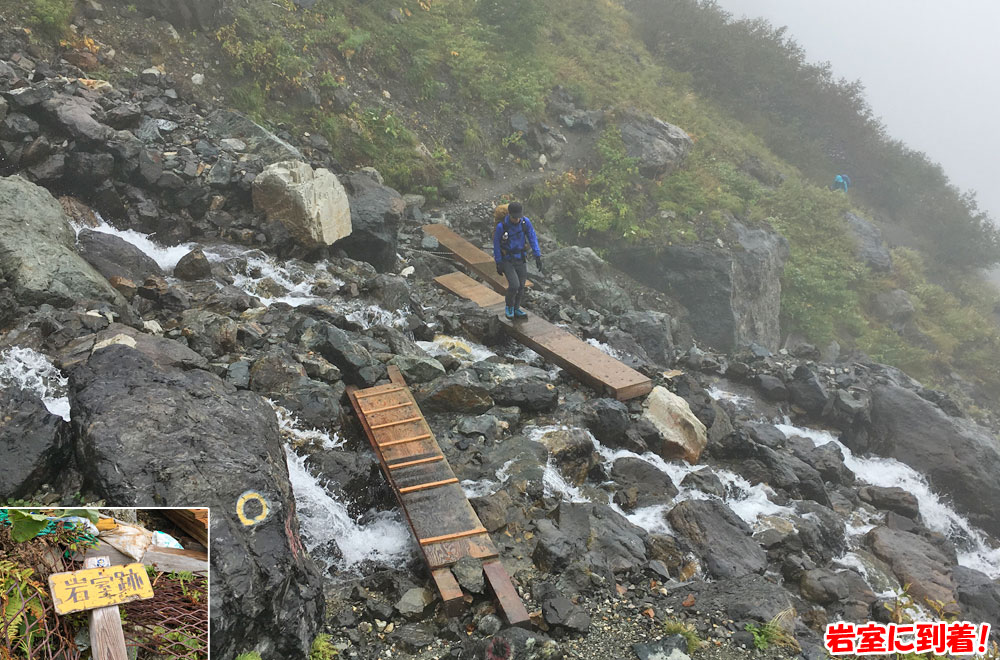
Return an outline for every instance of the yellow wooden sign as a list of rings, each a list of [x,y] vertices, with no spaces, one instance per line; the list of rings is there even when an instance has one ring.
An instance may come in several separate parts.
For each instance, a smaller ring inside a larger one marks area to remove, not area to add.
[[[54,574],[49,577],[49,585],[57,614],[62,614],[121,604],[136,600],[148,599],[154,596],[151,582],[143,564],[137,564],[109,566]]]

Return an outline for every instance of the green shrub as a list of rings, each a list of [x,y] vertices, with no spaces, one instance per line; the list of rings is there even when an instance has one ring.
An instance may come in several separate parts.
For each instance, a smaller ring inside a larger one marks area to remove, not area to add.
[[[45,36],[51,39],[58,39],[66,33],[73,14],[74,0],[30,0],[31,13],[30,18],[32,26]]]
[[[329,634],[320,634],[314,640],[310,649],[309,660],[332,660],[340,655],[334,647]]]

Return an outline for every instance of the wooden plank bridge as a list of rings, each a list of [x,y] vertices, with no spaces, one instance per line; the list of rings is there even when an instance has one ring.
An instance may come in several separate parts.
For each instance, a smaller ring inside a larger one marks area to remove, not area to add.
[[[647,395],[652,389],[652,380],[565,330],[549,322],[535,312],[524,320],[511,321],[503,315],[504,300],[503,296],[462,273],[455,272],[435,278],[435,282],[443,288],[482,307],[495,312],[506,332],[550,361],[560,366],[598,392],[606,393],[620,401]],[[506,290],[506,279],[496,274],[493,258],[444,225],[424,225],[424,231],[438,239],[440,244],[455,255],[456,259],[481,276],[484,270],[493,277],[485,278],[497,292]]]
[[[497,549],[468,500],[398,369],[389,366],[390,384],[364,389],[348,388],[349,398],[426,561],[449,615],[458,614],[464,605],[462,590],[449,567],[466,556],[481,560],[486,580],[510,625],[528,625],[528,614],[499,558]]]

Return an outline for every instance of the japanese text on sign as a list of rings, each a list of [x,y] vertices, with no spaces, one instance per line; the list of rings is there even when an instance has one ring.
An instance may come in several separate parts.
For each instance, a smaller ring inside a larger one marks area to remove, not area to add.
[[[941,622],[920,622],[909,624],[886,624],[870,622],[858,625],[851,623],[839,622],[828,625],[824,638],[825,647],[831,655],[875,655],[901,653],[969,655],[986,653],[991,624],[985,623],[978,625],[965,621]]]
[[[57,613],[62,614],[121,604],[132,601],[154,597],[152,586],[144,566],[137,563],[127,565],[111,566],[54,574],[49,577],[49,585]]]

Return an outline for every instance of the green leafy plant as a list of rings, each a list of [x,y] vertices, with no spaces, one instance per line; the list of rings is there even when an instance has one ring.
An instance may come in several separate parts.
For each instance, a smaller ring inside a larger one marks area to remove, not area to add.
[[[249,652],[240,654],[236,658],[236,660],[262,660],[261,655],[257,652]]]
[[[311,646],[309,656],[309,660],[331,660],[339,656],[338,651],[334,648],[329,634],[320,634],[314,640]]]
[[[51,518],[84,517],[92,522],[97,523],[98,515],[94,509],[77,509],[59,510],[54,512],[46,513],[39,511],[12,509],[8,511],[12,529],[11,534],[14,541],[21,543],[34,538],[46,528]]]
[[[74,4],[74,0],[30,0],[30,7],[31,11],[30,18],[32,24],[37,30],[50,39],[58,39],[67,32],[72,15]]]
[[[48,597],[44,585],[34,578],[34,569],[20,566],[9,560],[0,560],[0,613],[6,628],[6,644],[19,649],[29,658],[29,650],[44,636],[45,628],[40,622],[44,617],[44,601]]]
[[[794,609],[789,609],[780,613],[769,621],[759,626],[749,623],[744,628],[753,635],[755,647],[760,650],[764,650],[772,646],[777,646],[792,649],[799,649],[799,644],[792,635],[788,632],[795,617]]]

